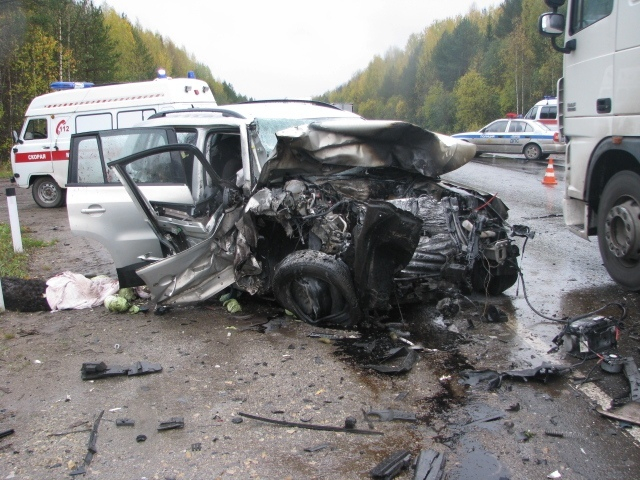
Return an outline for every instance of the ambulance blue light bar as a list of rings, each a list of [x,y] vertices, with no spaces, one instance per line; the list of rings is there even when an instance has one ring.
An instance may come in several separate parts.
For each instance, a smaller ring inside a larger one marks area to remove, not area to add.
[[[49,85],[52,90],[66,90],[80,88],[89,88],[94,86],[94,83],[88,82],[53,82]]]

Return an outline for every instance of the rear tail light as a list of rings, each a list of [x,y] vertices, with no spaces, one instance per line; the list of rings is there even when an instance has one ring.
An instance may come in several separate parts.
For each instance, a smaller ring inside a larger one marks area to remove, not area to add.
[[[553,141],[559,143],[560,141],[560,135],[558,131],[557,131],[555,133],[554,131]]]

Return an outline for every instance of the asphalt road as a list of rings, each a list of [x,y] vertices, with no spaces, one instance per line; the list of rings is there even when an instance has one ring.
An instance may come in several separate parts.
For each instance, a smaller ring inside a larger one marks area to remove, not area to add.
[[[85,478],[115,479],[308,478],[368,478],[371,468],[391,453],[406,447],[413,455],[426,448],[446,454],[448,479],[541,479],[558,470],[564,479],[640,479],[640,450],[636,439],[639,426],[628,429],[600,416],[593,408],[629,393],[623,375],[606,374],[597,368],[589,376],[597,381],[578,386],[576,380],[587,375],[596,361],[590,360],[548,383],[508,381],[492,392],[482,383],[468,388],[459,383],[463,369],[504,371],[538,366],[544,361],[569,367],[578,360],[563,353],[547,354],[560,326],[537,316],[527,304],[519,285],[494,298],[470,297],[477,305],[494,304],[508,313],[508,323],[485,323],[468,303],[445,330],[432,306],[402,311],[412,341],[428,346],[413,369],[403,376],[385,376],[364,368],[356,355],[335,340],[325,343],[307,336],[316,332],[355,336],[359,333],[312,328],[283,316],[273,303],[242,298],[243,312],[232,316],[217,304],[173,311],[166,315],[116,315],[102,309],[30,314],[7,312],[0,319],[0,431],[12,428],[16,433],[0,440],[0,478],[33,479],[67,477],[85,458],[89,429],[99,411],[105,410],[95,454]],[[609,279],[600,261],[596,243],[582,240],[565,230],[561,215],[563,169],[561,158],[555,171],[559,184],[551,187],[541,185],[547,162],[526,163],[521,159],[482,158],[448,175],[446,179],[498,194],[510,208],[509,223],[529,225],[537,234],[527,244],[521,263],[530,304],[546,316],[560,318],[582,314],[612,302],[625,302],[630,312],[620,342],[620,353],[637,357],[638,295],[624,292]],[[21,221],[36,237],[59,242],[31,257],[31,274],[45,279],[62,271],[114,274],[103,247],[70,234],[64,209],[45,211],[35,206],[28,191],[17,192]],[[353,435],[270,425],[248,419],[234,424],[239,411],[300,423],[343,426],[346,416],[357,417],[357,428],[368,429],[361,409],[397,409],[416,414],[418,422],[372,422],[375,430],[384,436]],[[140,360],[162,363],[164,372],[148,376],[83,382],[78,374],[82,362],[97,361],[125,365]],[[162,433],[156,431],[157,421],[181,415],[186,427]],[[136,427],[115,427],[118,416],[136,419]],[[277,320],[266,329],[253,327],[269,318]],[[412,470],[404,470],[398,478],[413,478]],[[138,434],[148,435],[145,443],[134,441]],[[0,210],[0,222],[7,222],[5,207]]]

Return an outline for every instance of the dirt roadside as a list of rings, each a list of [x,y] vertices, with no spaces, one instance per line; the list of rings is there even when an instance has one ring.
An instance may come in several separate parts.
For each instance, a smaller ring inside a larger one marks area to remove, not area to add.
[[[33,479],[66,478],[85,458],[91,426],[101,410],[105,412],[98,430],[95,454],[87,470],[87,478],[116,479],[311,478],[369,478],[369,470],[391,453],[405,448],[415,454],[428,448],[447,453],[450,478],[542,478],[557,469],[567,478],[630,478],[640,469],[637,452],[617,434],[607,435],[608,448],[619,453],[615,465],[600,464],[597,456],[586,466],[581,451],[597,452],[605,431],[611,427],[591,411],[591,406],[571,391],[558,387],[504,388],[494,392],[466,389],[457,383],[456,372],[472,358],[500,365],[501,348],[512,340],[501,325],[476,323],[476,328],[461,346],[464,356],[451,349],[450,334],[419,338],[438,350],[420,353],[420,360],[407,375],[387,376],[355,365],[352,357],[341,354],[338,345],[307,336],[319,330],[284,316],[274,303],[240,298],[244,311],[233,315],[217,304],[170,311],[166,314],[112,314],[103,309],[27,314],[6,311],[0,318],[0,431],[15,429],[15,433],[0,440],[0,478]],[[93,242],[70,234],[65,209],[43,210],[34,205],[29,191],[17,191],[21,223],[36,237],[58,243],[31,256],[30,274],[46,279],[64,271],[115,276],[107,251]],[[300,423],[343,426],[348,416],[357,418],[357,428],[369,430],[361,410],[392,408],[416,414],[417,422],[371,422],[381,436],[328,432],[272,425],[249,419],[234,424],[241,412]],[[162,373],[83,382],[80,376],[81,363],[98,361],[127,366],[141,360],[162,364]],[[185,428],[160,432],[157,424],[173,417],[183,417]],[[587,436],[545,437],[544,431],[562,428],[575,432],[590,431]],[[0,182],[0,222],[7,222],[4,192],[9,182]],[[433,319],[429,310],[411,314],[408,322],[427,322]],[[452,325],[464,332],[470,313],[456,317]],[[134,427],[115,426],[118,418],[134,419]],[[266,331],[253,327],[273,318]],[[536,434],[524,440],[517,435],[528,430]],[[406,471],[397,478],[412,478],[412,471]],[[507,410],[517,403],[523,408],[517,412]],[[498,421],[470,423],[496,416]],[[356,334],[322,329],[322,333]],[[146,435],[146,442],[136,442],[138,435]]]

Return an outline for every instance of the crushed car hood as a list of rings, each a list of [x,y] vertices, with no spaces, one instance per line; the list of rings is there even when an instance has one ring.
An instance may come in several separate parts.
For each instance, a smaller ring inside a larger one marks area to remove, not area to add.
[[[475,156],[476,149],[475,145],[446,136],[428,131],[410,123],[398,121],[383,121],[339,120],[335,121],[316,122],[283,130],[277,133],[278,142],[271,156],[265,164],[258,181],[258,186],[264,186],[285,175],[300,174],[310,174],[314,175],[332,173],[354,167],[392,167],[434,178],[463,166]]]

